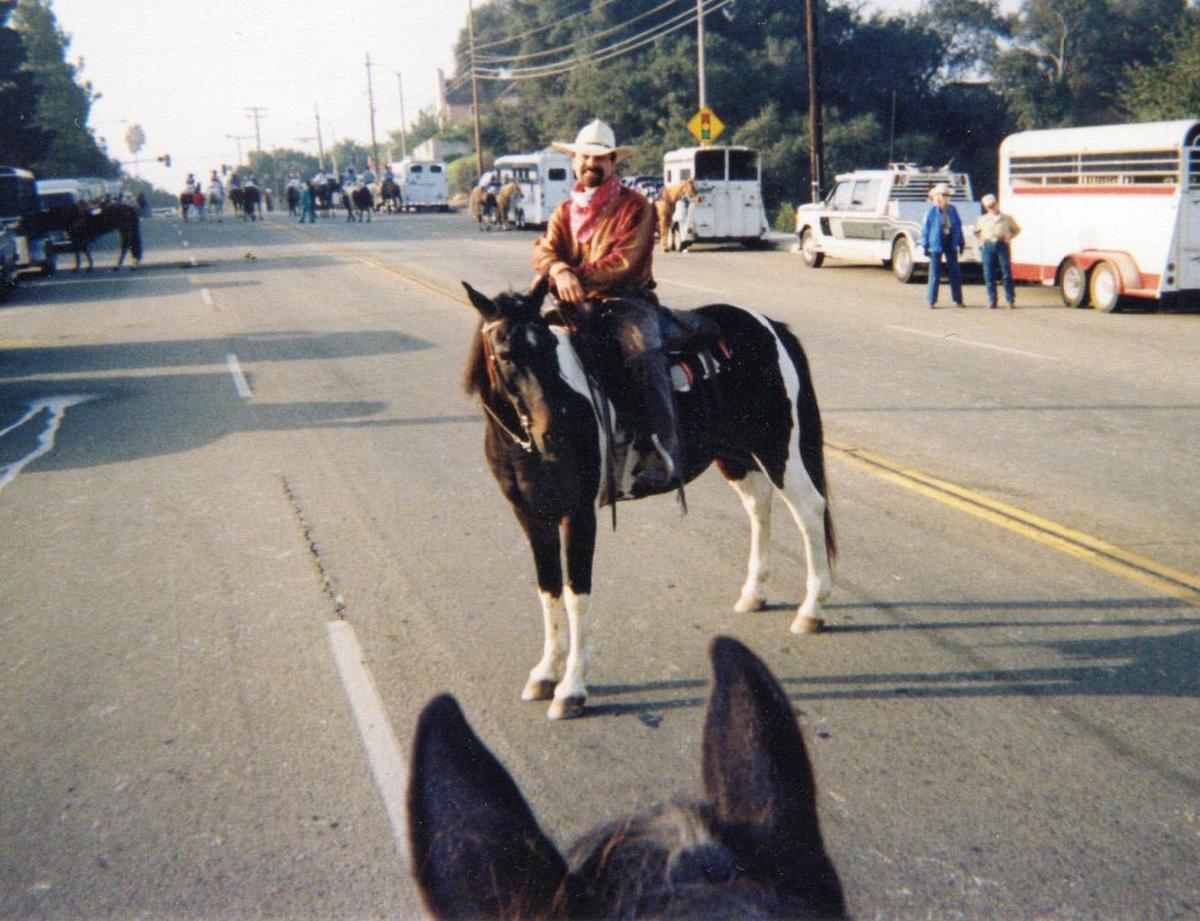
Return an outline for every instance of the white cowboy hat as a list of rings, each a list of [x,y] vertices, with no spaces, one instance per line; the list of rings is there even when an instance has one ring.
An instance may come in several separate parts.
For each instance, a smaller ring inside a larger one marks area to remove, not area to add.
[[[618,162],[632,154],[637,148],[616,145],[614,132],[609,125],[597,118],[582,128],[577,135],[574,143],[562,142],[555,142],[550,145],[552,149],[572,154],[593,155],[614,154]]]
[[[953,195],[952,190],[949,184],[943,182],[935,186],[932,191],[936,195],[944,195],[950,197]]]

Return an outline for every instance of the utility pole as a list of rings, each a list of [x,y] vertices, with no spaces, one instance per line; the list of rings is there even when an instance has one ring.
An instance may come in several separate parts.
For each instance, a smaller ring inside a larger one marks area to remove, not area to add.
[[[699,85],[699,105],[702,110],[706,107],[705,57],[704,13],[702,7],[702,0],[697,0],[696,4],[697,12],[698,79]]]
[[[316,120],[316,138],[318,146],[318,150],[319,168],[323,173],[325,169],[325,160],[320,118],[318,105],[314,101],[314,108]]]
[[[256,145],[255,150],[262,151],[261,140],[260,121],[266,114],[266,108],[257,106],[247,106],[245,108],[249,117],[253,119],[255,124],[255,137]]]
[[[483,164],[478,89],[475,62],[475,47],[473,21],[473,5],[472,0],[468,0],[469,14],[468,22],[469,30],[469,63],[471,71],[471,78],[474,120],[474,131],[476,151],[477,174],[482,177],[483,171]]]
[[[369,53],[366,54],[366,64],[368,84],[368,95],[372,149],[374,164],[374,172],[378,172],[379,166],[378,146],[376,138],[375,119],[375,109],[373,95],[371,64]]]
[[[243,165],[242,154],[242,148],[241,144],[242,140],[248,140],[248,136],[232,135],[227,134],[225,137],[236,141],[238,154],[238,165],[239,167]]]
[[[820,0],[806,0],[806,25],[808,68],[811,190],[812,202],[819,202],[822,182],[823,147],[818,50],[819,46],[819,37],[817,17],[817,5]]]
[[[406,128],[403,91],[400,71],[396,71],[400,105],[400,116],[401,120],[400,124],[401,140],[402,160],[407,159]]]

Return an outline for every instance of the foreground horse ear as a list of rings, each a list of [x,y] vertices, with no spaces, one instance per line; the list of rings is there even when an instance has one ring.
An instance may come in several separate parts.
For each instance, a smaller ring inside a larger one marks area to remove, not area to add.
[[[429,703],[419,718],[414,748],[413,771],[408,794],[410,840],[416,877],[428,910],[439,919],[519,918],[532,919],[547,915],[567,871],[565,861],[542,831],[511,776],[471,730],[454,698],[444,694]]]
[[[703,773],[706,791],[726,832],[723,839],[734,848],[740,866],[746,867],[749,875],[775,887],[783,899],[803,903],[808,910],[832,917],[845,916],[844,900],[839,878],[824,848],[817,815],[815,784],[806,748],[790,704],[783,690],[762,661],[736,640],[719,636],[709,649],[714,669],[714,684],[704,730]]]
[[[461,282],[467,293],[471,303],[482,316],[486,322],[495,319],[498,314],[498,306],[492,300],[475,289],[466,282]]]

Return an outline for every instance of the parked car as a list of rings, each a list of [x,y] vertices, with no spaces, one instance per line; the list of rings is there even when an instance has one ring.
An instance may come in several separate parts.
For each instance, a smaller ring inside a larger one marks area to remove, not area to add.
[[[29,171],[15,167],[0,167],[0,225],[12,236],[17,247],[18,259],[18,270],[36,269],[45,274],[52,274],[56,267],[56,255],[45,234],[40,231],[38,217],[38,201],[34,175]]]
[[[0,303],[6,301],[16,287],[17,280],[18,252],[15,238],[0,225]]]
[[[980,218],[983,209],[974,197],[968,174],[943,168],[918,167],[901,162],[884,169],[866,169],[836,176],[833,188],[822,202],[802,205],[797,211],[796,222],[798,249],[806,265],[818,269],[826,256],[852,261],[873,262],[891,268],[899,282],[912,281],[918,268],[928,267],[928,256],[920,247],[923,222],[929,207],[928,196],[930,188],[945,182],[952,190],[951,202],[961,216],[967,245],[961,262],[980,262],[978,242],[968,229]]]
[[[663,177],[650,175],[635,175],[623,179],[623,183],[628,187],[636,190],[652,202],[656,201],[661,195],[663,184]]]

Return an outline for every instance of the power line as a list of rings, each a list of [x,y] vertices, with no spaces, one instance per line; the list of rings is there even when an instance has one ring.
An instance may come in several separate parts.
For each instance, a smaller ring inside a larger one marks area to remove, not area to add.
[[[698,17],[732,5],[736,0],[706,0],[701,13],[691,10],[677,15],[636,35],[623,39],[603,48],[594,50],[576,58],[570,58],[548,64],[515,69],[503,68],[475,68],[475,74],[480,79],[507,81],[511,80],[536,79],[562,75],[584,66],[603,63],[643,47],[695,23]]]
[[[492,64],[513,63],[519,61],[542,57],[546,57],[566,51],[572,51],[576,46],[576,42],[554,48],[521,55],[513,55],[509,56],[477,55],[476,60],[483,63]],[[635,22],[649,17],[666,8],[677,4],[681,0],[666,0],[663,3],[631,18],[627,21],[605,30],[587,35],[587,39],[596,40],[620,32]]]
[[[500,46],[559,27],[570,20],[601,9],[617,1],[615,0],[602,0],[593,6],[585,0],[585,6],[575,12],[559,16],[555,22],[517,34],[485,43],[476,46],[476,53],[480,50]]]

